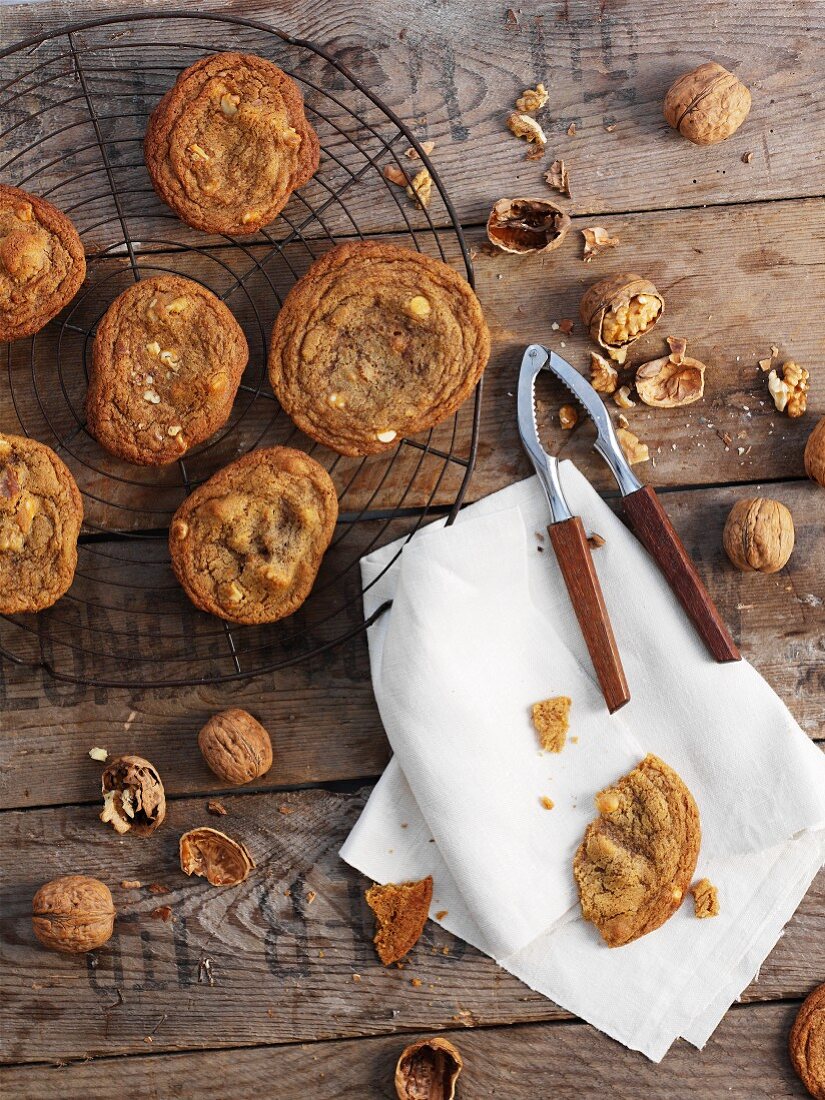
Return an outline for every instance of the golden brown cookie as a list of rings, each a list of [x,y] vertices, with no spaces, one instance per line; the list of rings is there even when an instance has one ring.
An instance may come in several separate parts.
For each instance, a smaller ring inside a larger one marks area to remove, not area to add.
[[[86,270],[84,249],[75,227],[66,215],[46,201],[20,189],[0,184],[0,342],[16,340],[37,333],[75,296],[83,281]]]
[[[284,409],[304,433],[344,455],[366,455],[392,449],[403,436],[430,428],[449,417],[472,392],[483,372],[489,355],[489,335],[478,300],[468,284],[448,265],[391,243],[373,241],[340,245],[315,263],[291,290],[278,316],[272,335],[269,362],[271,384]]]
[[[83,518],[82,500],[75,481],[67,467],[49,447],[25,437],[0,434],[0,613],[36,612],[53,605],[71,585],[77,562],[77,541]]]
[[[96,331],[86,405],[89,430],[106,450],[133,463],[143,465],[164,465],[179,459],[191,447],[207,439],[228,420],[248,357],[246,337],[228,308],[214,294],[192,281],[176,275],[164,275],[145,279],[124,291],[110,306]]]
[[[817,1100],[825,1100],[825,982],[811,992],[800,1008],[789,1035],[789,1051],[791,1060],[795,1070],[810,1094]]]
[[[325,469],[304,453],[283,447],[256,450],[219,471],[185,500],[173,517],[169,540],[172,564],[177,577],[195,606],[231,621],[250,624],[275,621],[293,613],[307,598],[334,530],[338,512],[335,488]]]
[[[207,232],[241,235],[253,233],[274,220],[294,190],[307,182],[319,166],[319,142],[305,115],[302,97],[296,83],[274,64],[253,54],[223,53],[207,56],[182,72],[151,115],[144,141],[145,162],[157,193],[187,224]]]
[[[365,897],[376,918],[376,930],[374,941],[379,958],[385,966],[398,961],[408,953],[420,938],[427,919],[433,891],[433,878],[429,876],[420,881],[398,884],[375,885],[366,891]]]
[[[698,810],[693,797],[677,773],[651,753],[633,771],[595,797],[601,816],[589,825],[572,864],[585,920],[592,921],[610,948],[624,945],[661,926],[678,908],[690,884],[699,853],[701,834]]]

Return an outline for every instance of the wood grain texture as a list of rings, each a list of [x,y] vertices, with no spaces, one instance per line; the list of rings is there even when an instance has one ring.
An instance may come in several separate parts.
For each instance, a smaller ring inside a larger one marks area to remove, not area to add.
[[[630,692],[610,619],[582,521],[578,516],[548,526],[548,532],[575,614],[589,653],[609,712],[613,713],[630,701]]]
[[[0,1061],[25,1062],[154,1051],[285,1043],[450,1027],[459,1024],[487,1025],[566,1018],[570,1016],[497,967],[495,963],[430,923],[403,969],[381,967],[372,946],[373,921],[362,893],[368,883],[341,862],[336,852],[364,804],[364,796],[308,791],[289,795],[249,794],[222,798],[229,815],[218,820],[221,829],[246,843],[258,867],[238,889],[216,890],[200,879],[185,879],[177,863],[177,841],[180,831],[218,821],[206,812],[205,799],[172,800],[164,826],[150,838],[120,837],[97,820],[94,807],[78,807],[4,814],[0,858],[4,887],[0,912],[3,999],[0,1003]],[[62,957],[38,948],[31,932],[31,897],[42,882],[68,871],[96,874],[111,886],[118,913],[114,938],[92,958]],[[820,875],[745,999],[759,1001],[801,996],[825,970],[825,873]],[[161,904],[172,908],[172,920],[167,923],[150,915]],[[201,959],[209,957],[215,986],[206,983]],[[161,883],[171,892],[161,896],[148,892],[148,883]],[[122,879],[143,882],[140,891],[120,888]]]
[[[741,660],[741,656],[684,546],[675,531],[659,499],[650,485],[644,487],[623,497],[622,508],[638,538],[653,557],[714,658],[721,662]]]

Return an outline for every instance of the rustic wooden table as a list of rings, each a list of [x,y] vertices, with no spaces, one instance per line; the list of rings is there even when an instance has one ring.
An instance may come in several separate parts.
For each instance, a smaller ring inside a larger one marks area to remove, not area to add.
[[[370,688],[365,644],[362,637],[324,656],[271,677],[226,686],[146,690],[77,687],[7,664],[0,669],[2,716],[2,1090],[8,1097],[243,1097],[390,1097],[394,1057],[411,1036],[446,1030],[466,1055],[461,1097],[794,1097],[804,1094],[785,1057],[786,1034],[802,995],[825,977],[825,876],[821,873],[766,964],[702,1053],[680,1042],[658,1067],[624,1049],[524,987],[492,962],[431,924],[405,969],[382,969],[374,955],[362,882],[336,855],[389,754]],[[484,397],[478,463],[469,496],[475,499],[529,473],[515,434],[513,387],[520,346],[541,339],[584,366],[587,341],[552,329],[552,322],[575,316],[583,283],[619,266],[649,274],[667,297],[667,332],[689,335],[694,352],[710,365],[704,402],[682,411],[634,409],[627,416],[656,459],[642,473],[665,494],[667,507],[745,655],[778,691],[812,739],[825,736],[825,496],[804,480],[803,442],[825,408],[822,374],[825,234],[822,69],[824,9],[805,0],[630,5],[623,0],[555,0],[508,9],[505,0],[399,0],[395,4],[240,0],[197,6],[261,18],[326,45],[436,147],[434,158],[473,245],[478,285],[495,342]],[[278,760],[263,782],[223,798],[234,831],[248,840],[263,866],[241,888],[221,893],[178,873],[174,822],[211,823],[204,804],[215,783],[194,749],[195,733],[211,711],[230,705],[249,707],[274,734]],[[548,194],[540,174],[555,156],[570,165],[575,229],[598,223],[621,237],[619,252],[585,266],[578,231],[552,256],[519,259],[481,250],[490,203],[503,195]],[[94,873],[113,885],[120,918],[111,946],[86,960],[52,955],[33,944],[29,915],[32,893],[45,879],[73,871]],[[677,73],[711,57],[735,68],[753,90],[754,111],[739,133],[718,147],[698,150],[667,129],[660,116],[663,92]],[[120,840],[97,824],[96,770],[86,753],[92,744],[149,756],[166,780],[173,820],[150,844]],[[776,576],[741,575],[726,564],[719,535],[731,502],[762,492],[784,501],[795,515],[798,542],[789,566]],[[796,422],[774,412],[758,362],[773,343],[813,372],[809,412]],[[549,86],[547,161],[524,161],[524,148],[503,130],[503,118],[519,91],[541,79]],[[81,14],[69,0],[0,6],[0,47]],[[604,490],[610,487],[584,427],[563,435],[554,425],[561,394],[550,390],[544,412],[546,436]],[[174,921],[152,920],[158,896],[116,886],[123,880],[163,883]],[[84,0],[82,18],[132,9],[118,0]],[[18,429],[15,409],[0,387],[3,429]]]

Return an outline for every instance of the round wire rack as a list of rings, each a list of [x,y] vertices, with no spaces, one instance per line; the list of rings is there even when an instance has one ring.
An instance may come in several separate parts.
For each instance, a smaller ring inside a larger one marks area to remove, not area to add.
[[[91,685],[172,686],[246,678],[308,660],[329,661],[331,649],[364,629],[359,558],[393,539],[409,539],[429,517],[457,515],[474,464],[482,387],[451,420],[415,438],[404,439],[390,454],[354,459],[337,455],[302,435],[280,408],[268,384],[266,365],[268,337],[283,297],[314,260],[340,240],[379,234],[455,265],[473,282],[471,261],[455,211],[425,152],[398,115],[327,50],[258,22],[220,14],[173,12],[79,22],[1,51],[3,115],[0,150],[2,180],[48,199],[72,217],[86,248],[88,277],[74,301],[36,336],[7,345],[7,391],[0,393],[0,427],[27,434],[51,446],[70,467],[83,495],[85,518],[75,579],[70,591],[48,612],[0,617],[0,655],[15,663],[43,668],[58,679]],[[205,55],[225,49],[256,53],[280,65],[302,88],[307,116],[321,138],[321,168],[269,228],[243,240],[192,231],[156,198],[143,163],[142,143],[147,117],[181,70]],[[227,303],[245,330],[251,354],[230,420],[223,429],[172,467],[147,470],[118,460],[100,448],[87,429],[83,409],[94,329],[113,299],[135,281],[165,271],[200,281]],[[168,521],[185,495],[225,464],[259,445],[299,446],[326,466],[337,486],[340,512],[336,533],[309,600],[290,618],[260,627],[231,626],[194,608],[176,583],[168,560]],[[418,168],[426,164],[434,181],[431,203],[422,210],[383,175],[386,164]],[[405,158],[407,148],[416,149],[420,163]]]

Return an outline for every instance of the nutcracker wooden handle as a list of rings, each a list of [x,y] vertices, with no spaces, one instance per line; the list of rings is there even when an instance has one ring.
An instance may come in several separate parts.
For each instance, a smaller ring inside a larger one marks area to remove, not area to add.
[[[609,711],[614,712],[629,701],[630,695],[621,660],[581,519],[574,517],[549,526],[548,532],[576,615]]]
[[[739,661],[741,656],[701,578],[651,486],[645,486],[623,497],[623,507],[636,535],[656,561],[678,599],[711,653],[718,662]]]

